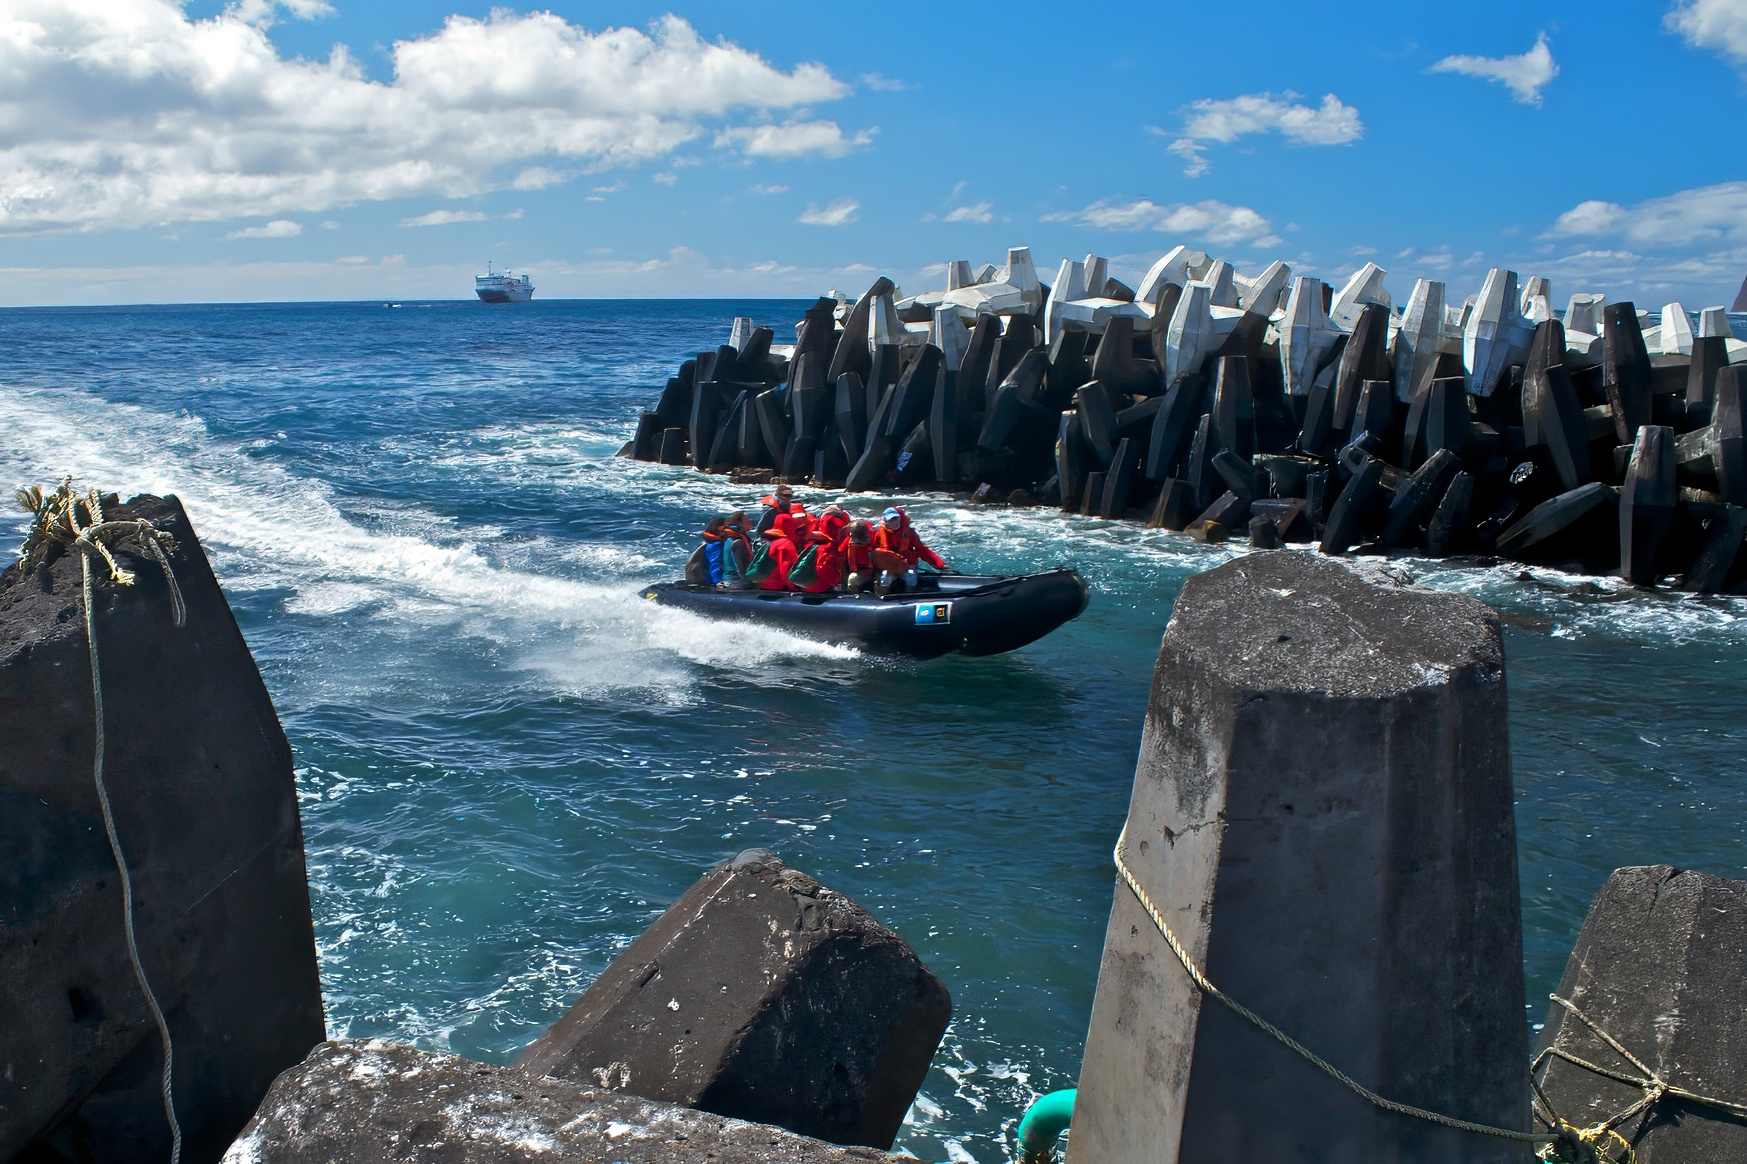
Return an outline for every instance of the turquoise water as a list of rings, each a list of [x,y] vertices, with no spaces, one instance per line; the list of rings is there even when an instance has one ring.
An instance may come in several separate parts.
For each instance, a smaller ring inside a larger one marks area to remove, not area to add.
[[[1017,655],[905,665],[777,635],[749,635],[638,601],[640,586],[674,577],[703,520],[762,491],[612,456],[680,358],[723,341],[735,314],[791,329],[801,304],[705,302],[547,302],[495,310],[472,302],[0,311],[0,483],[51,482],[67,471],[110,489],[182,496],[259,662],[294,747],[331,1034],[390,1036],[495,1062],[509,1059],[711,863],[761,844],[862,903],[911,942],[953,993],[956,1017],[899,1144],[923,1158],[997,1162],[1029,1097],[1074,1081],[1114,882],[1108,853],[1122,822],[1158,639],[1183,579],[1238,552],[1120,523],[919,498],[910,506],[927,538],[961,570],[994,571],[1071,563],[1090,579],[1093,605],[1078,621]],[[1742,601],[1649,595],[1558,576],[1400,560],[1396,572],[1488,600],[1506,619],[1531,1022],[1539,1020],[1592,893],[1615,865],[1665,862],[1747,877],[1747,622]]]

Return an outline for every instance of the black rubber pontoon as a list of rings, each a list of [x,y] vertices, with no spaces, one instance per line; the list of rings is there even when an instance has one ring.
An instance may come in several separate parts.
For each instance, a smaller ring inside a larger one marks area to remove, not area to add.
[[[1028,576],[923,575],[915,588],[888,595],[747,590],[731,591],[675,583],[648,587],[643,598],[715,618],[739,619],[830,642],[852,642],[873,653],[932,658],[957,651],[970,655],[989,655],[1014,650],[1037,640],[1083,612],[1089,600],[1086,584],[1074,570],[1060,569]]]

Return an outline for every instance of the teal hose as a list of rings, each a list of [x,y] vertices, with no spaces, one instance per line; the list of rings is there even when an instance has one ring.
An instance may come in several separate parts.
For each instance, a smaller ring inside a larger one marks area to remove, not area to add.
[[[1018,1164],[1049,1164],[1054,1158],[1054,1149],[1057,1139],[1070,1125],[1077,1093],[1076,1089],[1064,1089],[1045,1094],[1032,1103],[1019,1124],[1018,1133]]]

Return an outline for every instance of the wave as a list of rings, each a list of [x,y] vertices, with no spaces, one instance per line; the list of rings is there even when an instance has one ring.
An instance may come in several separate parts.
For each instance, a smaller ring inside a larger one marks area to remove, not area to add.
[[[75,391],[0,389],[0,479],[51,484],[65,475],[121,493],[175,494],[181,499],[227,591],[274,595],[286,615],[326,619],[378,620],[405,637],[466,636],[506,652],[512,670],[538,677],[561,694],[591,695],[634,688],[685,700],[700,668],[761,667],[796,659],[853,659],[854,650],[781,634],[726,636],[703,619],[639,600],[636,587],[661,563],[611,546],[520,542],[504,547],[492,545],[501,530],[463,527],[450,518],[405,503],[345,500],[327,483],[296,475],[248,446],[215,438],[197,415],[169,415]],[[506,565],[505,556],[570,572],[571,576]]]

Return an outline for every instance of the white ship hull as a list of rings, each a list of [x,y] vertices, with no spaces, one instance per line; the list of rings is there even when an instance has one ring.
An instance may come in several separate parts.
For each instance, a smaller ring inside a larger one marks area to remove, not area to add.
[[[527,275],[518,276],[489,274],[476,277],[476,293],[481,301],[488,303],[524,303],[530,301],[535,289]]]

